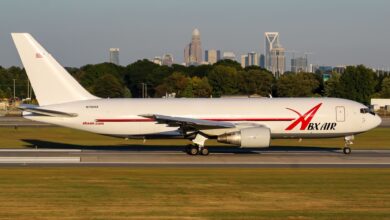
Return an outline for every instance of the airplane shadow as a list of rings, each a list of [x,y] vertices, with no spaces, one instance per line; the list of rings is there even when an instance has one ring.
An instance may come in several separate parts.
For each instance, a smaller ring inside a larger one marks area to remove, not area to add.
[[[60,149],[67,149],[71,150],[75,149],[80,150],[112,151],[135,151],[143,152],[164,151],[180,151],[184,152],[184,146],[141,145],[111,145],[107,146],[97,145],[86,145],[70,144],[58,142],[49,141],[33,139],[22,139],[26,144],[25,146],[29,148]],[[245,149],[234,146],[209,146],[210,153],[223,153],[246,154],[259,154],[262,152],[270,152],[268,151],[277,152],[300,152],[309,151],[328,152],[332,152],[342,149],[340,148],[331,148],[311,146],[307,147],[297,146],[271,146],[268,148],[257,148]]]

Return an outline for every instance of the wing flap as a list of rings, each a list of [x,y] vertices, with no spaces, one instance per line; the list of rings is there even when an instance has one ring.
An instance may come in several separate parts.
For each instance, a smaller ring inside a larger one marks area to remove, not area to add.
[[[167,124],[168,126],[175,127],[188,128],[192,128],[196,130],[208,129],[227,128],[232,128],[236,127],[233,123],[207,120],[190,118],[179,117],[175,117],[163,115],[153,114],[150,114],[146,115],[139,115],[142,117],[149,118],[155,120],[157,123],[162,124]]]

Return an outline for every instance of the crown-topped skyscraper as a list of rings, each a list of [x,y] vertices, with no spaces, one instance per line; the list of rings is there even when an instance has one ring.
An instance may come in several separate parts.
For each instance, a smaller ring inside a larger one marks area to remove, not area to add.
[[[186,64],[187,65],[198,65],[202,63],[202,50],[201,46],[200,33],[198,29],[197,28],[193,30],[192,34],[192,38],[191,43],[187,45],[184,51],[184,61]]]

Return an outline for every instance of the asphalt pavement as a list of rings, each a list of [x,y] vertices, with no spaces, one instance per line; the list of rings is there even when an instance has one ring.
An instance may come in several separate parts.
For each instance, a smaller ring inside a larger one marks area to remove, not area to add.
[[[210,149],[211,153],[209,156],[191,156],[184,153],[184,149],[174,148],[159,147],[154,150],[148,148],[145,152],[138,148],[132,150],[131,147],[120,150],[106,150],[56,149],[4,149],[0,150],[0,166],[20,165],[23,166],[134,166],[169,167],[283,167],[300,168],[323,167],[363,167],[390,168],[390,150],[355,150],[349,155],[344,155],[340,149],[332,149],[326,150],[322,149],[312,150],[291,149],[255,150],[244,150],[236,148],[224,148],[216,147]]]

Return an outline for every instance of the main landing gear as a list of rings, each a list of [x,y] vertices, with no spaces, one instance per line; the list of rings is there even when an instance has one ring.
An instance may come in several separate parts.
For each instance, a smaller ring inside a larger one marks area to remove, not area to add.
[[[198,133],[194,139],[192,140],[193,144],[186,146],[186,153],[193,156],[197,155],[201,155],[205,156],[209,155],[209,149],[203,145],[208,138],[199,133]]]
[[[209,155],[209,151],[207,147],[200,147],[200,146],[196,144],[193,144],[186,146],[186,153],[192,156],[201,155],[205,156]]]
[[[343,153],[347,155],[351,153],[351,148],[349,147],[353,144],[354,136],[352,135],[350,136],[346,136],[345,139],[345,145],[343,149]]]

